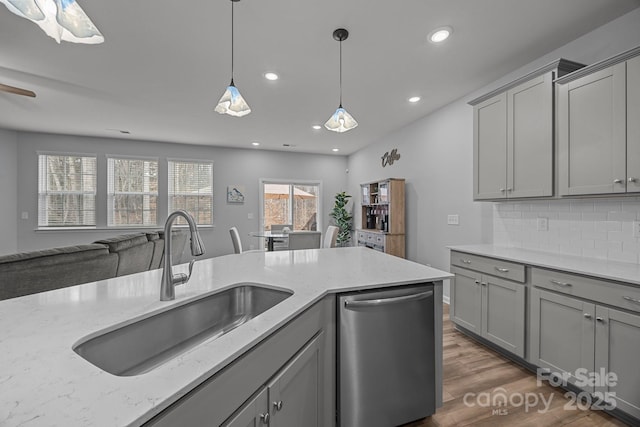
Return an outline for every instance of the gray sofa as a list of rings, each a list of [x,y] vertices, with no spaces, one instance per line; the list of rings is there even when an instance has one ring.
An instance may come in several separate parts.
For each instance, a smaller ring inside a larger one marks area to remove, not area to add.
[[[100,240],[91,244],[62,247],[9,255],[0,256],[0,300],[12,298],[125,275],[160,268],[162,264],[164,253],[164,236],[162,231],[121,235]],[[184,230],[173,230],[172,235],[172,257],[174,264],[182,263],[182,255],[188,235]]]

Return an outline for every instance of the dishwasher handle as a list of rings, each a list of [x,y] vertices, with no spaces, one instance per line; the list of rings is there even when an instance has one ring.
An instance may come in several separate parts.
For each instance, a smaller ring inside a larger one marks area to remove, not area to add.
[[[418,300],[430,297],[433,295],[433,290],[424,292],[403,296],[389,298],[368,300],[359,300],[355,301],[345,300],[344,303],[345,307],[372,307],[403,302],[406,302]]]

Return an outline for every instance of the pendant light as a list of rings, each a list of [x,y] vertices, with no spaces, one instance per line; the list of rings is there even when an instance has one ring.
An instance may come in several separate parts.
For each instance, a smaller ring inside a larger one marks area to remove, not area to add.
[[[333,37],[335,40],[340,42],[340,103],[338,108],[328,121],[324,125],[326,129],[340,133],[345,132],[354,128],[359,125],[356,121],[342,106],[342,41],[346,40],[349,34],[347,30],[342,28],[340,29],[336,29],[333,33]]]
[[[241,117],[250,113],[251,109],[242,96],[234,84],[234,3],[240,0],[231,0],[232,8],[231,21],[232,19],[231,32],[231,82],[220,99],[215,109],[215,111],[221,114],[227,114],[236,117]]]
[[[35,23],[49,36],[55,39],[58,44],[62,41],[87,44],[98,44],[104,42],[104,37],[75,0],[0,0],[11,12]]]

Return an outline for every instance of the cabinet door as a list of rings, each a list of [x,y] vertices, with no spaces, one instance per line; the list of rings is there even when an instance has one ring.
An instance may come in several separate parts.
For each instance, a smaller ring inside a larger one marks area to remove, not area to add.
[[[604,384],[600,383],[596,391],[604,393],[615,393],[615,399],[616,407],[635,417],[640,418],[640,370],[638,364],[638,343],[640,343],[640,316],[608,308],[596,306],[596,328],[595,365],[597,373],[616,374],[615,383]]]
[[[640,192],[640,56],[627,61],[627,163],[627,192]]]
[[[271,418],[270,427],[293,427],[306,426],[311,427],[320,425],[321,408],[319,407],[320,397],[322,393],[322,382],[320,377],[319,379],[322,341],[325,333],[321,332],[283,368],[281,372],[268,386]]]
[[[594,329],[595,305],[573,298],[533,288],[531,292],[530,335],[530,351],[532,363],[555,374],[569,374],[568,381],[575,384],[576,380],[575,373],[580,368],[586,368],[588,372],[592,372],[594,367]],[[593,392],[593,387],[585,387],[587,391]]]
[[[474,106],[474,200],[506,198],[507,132],[507,94],[503,93]]]
[[[507,93],[507,197],[532,197],[551,196],[553,192],[552,178],[553,174],[553,91],[552,80],[553,74],[549,72],[511,89]]]
[[[482,336],[492,342],[519,356],[524,358],[525,316],[525,285],[489,276],[483,275],[481,283],[482,299]]]
[[[626,114],[625,63],[621,63],[560,86],[559,93],[559,161],[560,195],[566,195],[617,193],[625,192],[626,170]]]
[[[454,267],[451,267],[451,272],[455,274],[455,278],[451,283],[451,311],[450,316],[452,321],[464,328],[481,336],[481,287],[480,282],[481,276],[479,273]]]
[[[221,425],[225,427],[257,427],[268,424],[270,416],[268,412],[269,411],[268,392],[266,388],[263,388],[261,392],[253,398],[241,408],[226,422]]]

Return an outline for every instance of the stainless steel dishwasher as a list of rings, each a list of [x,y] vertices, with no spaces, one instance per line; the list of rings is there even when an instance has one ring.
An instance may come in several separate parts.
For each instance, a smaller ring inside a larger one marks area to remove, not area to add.
[[[337,300],[339,305],[338,344],[338,394],[339,424],[344,427],[391,427],[426,417],[434,413],[436,403],[435,394],[434,291],[432,282],[418,285],[406,286],[373,291],[340,294]]]

